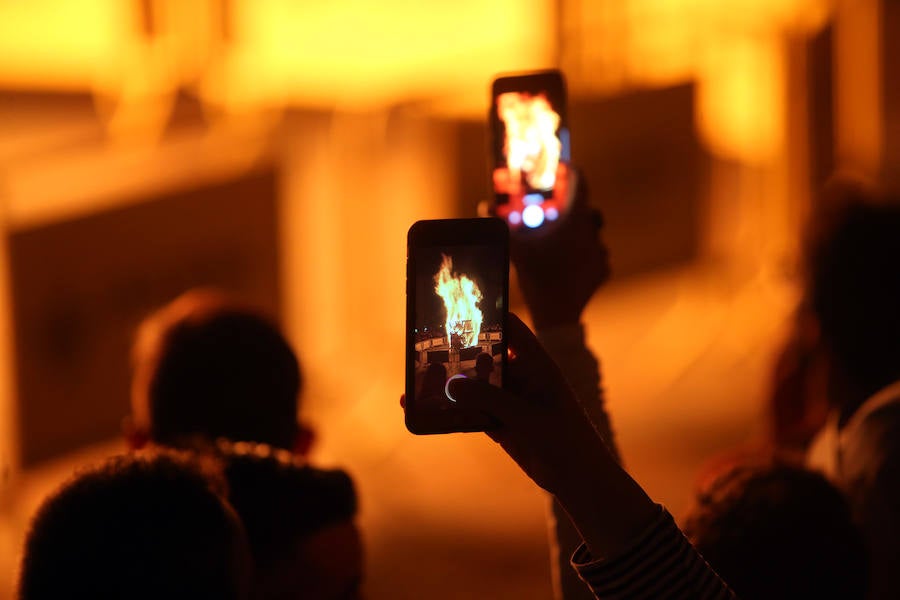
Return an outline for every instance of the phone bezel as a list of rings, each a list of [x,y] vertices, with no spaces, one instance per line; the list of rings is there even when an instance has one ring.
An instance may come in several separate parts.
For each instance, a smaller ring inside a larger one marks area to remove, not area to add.
[[[507,342],[506,338],[509,304],[509,230],[505,220],[497,218],[473,218],[469,219],[450,219],[417,221],[409,229],[407,239],[405,374],[406,405],[404,410],[406,427],[411,432],[418,435],[485,431],[491,429],[493,425],[490,419],[467,424],[457,421],[432,426],[416,419],[415,361],[416,259],[416,248],[447,246],[478,245],[496,246],[503,258],[503,302],[505,309],[502,313],[501,366],[503,374],[503,386],[508,382],[508,369]]]

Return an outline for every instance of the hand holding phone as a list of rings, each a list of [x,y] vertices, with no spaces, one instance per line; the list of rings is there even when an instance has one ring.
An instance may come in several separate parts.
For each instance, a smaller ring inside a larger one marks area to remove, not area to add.
[[[417,222],[410,229],[408,235],[407,280],[406,392],[405,409],[407,428],[413,433],[422,434],[488,430],[495,424],[485,413],[461,409],[448,392],[448,383],[455,378],[473,378],[502,388],[504,381],[507,358],[505,333],[508,298],[509,243],[507,225],[499,219],[453,219]]]
[[[517,279],[534,324],[539,330],[557,326],[577,324],[586,305],[597,289],[609,279],[611,272],[609,252],[602,236],[603,218],[601,212],[590,205],[586,183],[577,169],[572,168],[570,172],[571,202],[567,217],[542,236],[515,236],[511,241],[511,259],[518,275]]]

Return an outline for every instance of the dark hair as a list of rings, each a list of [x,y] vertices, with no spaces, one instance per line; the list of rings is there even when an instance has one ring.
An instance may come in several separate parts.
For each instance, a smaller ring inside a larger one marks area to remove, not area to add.
[[[297,432],[298,397],[301,387],[301,374],[296,356],[277,327],[258,312],[214,293],[195,291],[181,296],[145,321],[140,328],[134,351],[135,378],[133,399],[136,416],[143,410],[151,440],[165,445],[182,446],[185,438],[198,435],[214,440],[220,437],[266,443],[283,448],[292,448]]]
[[[849,506],[839,491],[820,475],[800,468],[777,464],[757,466],[745,465],[733,468],[716,479],[698,499],[685,524],[685,531],[697,549],[740,598],[746,600],[792,598],[865,598],[867,586],[867,563],[861,535],[852,523]]]
[[[820,325],[824,340],[839,363],[842,370],[863,393],[872,394],[900,377],[900,250],[900,205],[896,199],[884,197],[858,183],[840,181],[831,184],[824,197],[824,208],[813,222],[808,242],[808,268],[810,301]]]
[[[321,530],[338,523],[351,522],[357,513],[357,498],[353,483],[348,474],[341,470],[324,470],[297,463],[298,459],[283,451],[279,452],[264,445],[239,443],[229,444],[220,442],[219,446],[230,491],[229,499],[242,520],[260,576],[265,577],[267,571],[283,563],[284,559],[292,555],[303,541]]]
[[[186,459],[166,452],[117,457],[77,475],[44,501],[32,522],[25,544],[19,583],[20,600],[71,598],[125,598],[155,600],[162,598],[210,598],[237,599],[246,597],[250,568],[245,539],[239,523],[214,490],[214,481]]]

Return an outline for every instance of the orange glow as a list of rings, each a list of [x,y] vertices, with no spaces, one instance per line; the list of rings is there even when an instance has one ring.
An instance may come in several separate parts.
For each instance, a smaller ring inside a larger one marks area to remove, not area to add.
[[[112,0],[37,0],[30,2],[0,2],[0,86],[11,89],[39,89],[92,91],[114,137],[129,138],[135,131],[145,140],[157,137],[171,111],[173,95],[179,87],[197,93],[215,116],[250,115],[289,104],[362,110],[381,107],[408,100],[459,103],[459,98],[477,98],[476,111],[484,110],[484,85],[494,73],[552,66],[554,8],[548,0],[506,0],[487,3],[471,0],[448,3],[411,3],[400,0],[386,0],[371,8],[351,0],[322,3],[299,3],[288,0],[233,0],[224,16],[221,3],[210,0],[183,2],[158,0],[148,3],[150,15],[142,17],[139,3]],[[151,22],[146,32],[142,20]]]
[[[722,156],[739,158],[748,163],[757,164],[773,160],[783,152],[786,103],[784,53],[779,41],[770,36],[712,41],[703,61],[699,66],[700,74],[696,103],[697,124],[701,137],[713,152]]]
[[[362,10],[360,3],[349,0],[318,3],[299,3],[288,0],[237,0],[232,3],[234,32],[221,62],[201,85],[201,93],[219,101],[229,110],[244,110],[260,104],[278,102],[357,109],[388,104],[403,99],[427,100],[478,93],[480,110],[484,110],[484,85],[497,72],[551,65],[553,4],[544,0],[482,2],[466,0],[450,3],[412,3],[401,0],[380,1],[377,10]]]
[[[536,190],[551,190],[555,183],[557,166],[559,162],[562,144],[556,135],[560,122],[560,115],[553,110],[544,93],[533,96],[527,93],[509,92],[500,95],[497,100],[499,117],[505,124],[504,152],[509,170],[510,186],[517,188],[523,174],[529,186]],[[510,189],[510,194],[518,191]]]
[[[592,0],[578,0],[565,4],[571,15],[563,17],[563,29],[576,31],[574,47],[568,49],[563,65],[572,89],[610,94],[637,88],[658,87],[694,81],[698,84],[696,111],[700,137],[715,155],[757,165],[777,161],[785,149],[784,115],[787,105],[785,94],[786,52],[779,42],[786,36],[816,31],[826,23],[836,4],[833,0],[735,0],[729,3],[710,0],[621,0],[617,2],[596,2]]]
[[[444,255],[440,270],[435,276],[435,293],[442,298],[446,312],[445,328],[447,335],[448,344],[452,347],[457,347],[453,339],[456,335],[459,339],[459,348],[468,348],[477,345],[484,313],[478,308],[478,303],[482,300],[483,296],[476,283],[464,274],[457,274],[453,272],[453,262],[450,256]]]
[[[125,58],[130,41],[130,32],[135,22],[134,7],[138,4],[106,0],[38,0],[27,2],[0,2],[0,85],[13,88],[25,88],[79,90],[91,89],[98,76],[115,71]]]

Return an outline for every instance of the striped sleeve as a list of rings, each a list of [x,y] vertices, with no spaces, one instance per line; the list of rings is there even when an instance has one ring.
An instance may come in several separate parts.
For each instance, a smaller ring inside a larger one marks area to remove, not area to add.
[[[597,598],[603,600],[647,599],[660,600],[735,600],[736,596],[711,568],[689,542],[680,530],[667,510],[661,506],[659,517],[632,544],[628,549],[616,556],[605,559],[593,559],[584,543],[575,551],[571,562],[580,577],[591,589]]]

